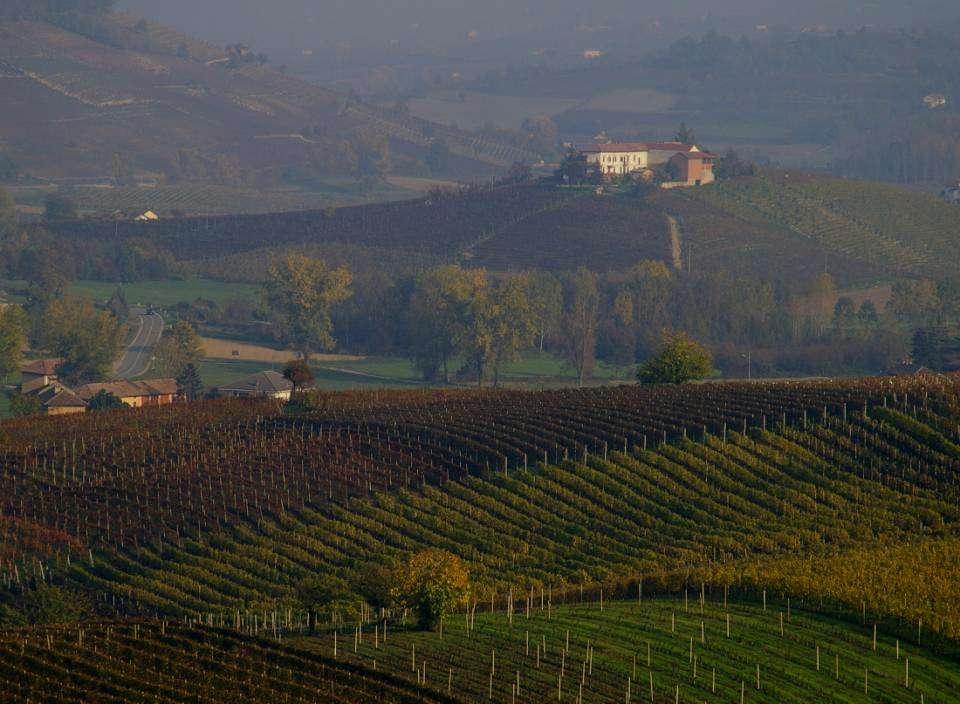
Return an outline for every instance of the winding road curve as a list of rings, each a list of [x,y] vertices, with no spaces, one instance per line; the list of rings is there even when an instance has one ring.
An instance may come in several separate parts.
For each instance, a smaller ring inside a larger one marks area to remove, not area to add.
[[[146,373],[150,366],[153,350],[161,338],[164,327],[164,319],[157,313],[145,313],[138,316],[138,322],[139,326],[133,338],[128,344],[112,370],[116,379],[133,379]]]

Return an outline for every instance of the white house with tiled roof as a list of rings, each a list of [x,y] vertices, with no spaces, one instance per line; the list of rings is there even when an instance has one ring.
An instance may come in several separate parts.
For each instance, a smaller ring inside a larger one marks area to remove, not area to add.
[[[665,165],[679,155],[683,157],[682,164],[696,164],[695,168],[690,170],[691,176],[695,171],[698,178],[684,179],[694,186],[714,181],[712,167],[715,155],[701,149],[697,145],[678,142],[610,142],[594,144],[580,149],[580,153],[585,157],[588,165],[596,168],[606,177],[621,176]]]

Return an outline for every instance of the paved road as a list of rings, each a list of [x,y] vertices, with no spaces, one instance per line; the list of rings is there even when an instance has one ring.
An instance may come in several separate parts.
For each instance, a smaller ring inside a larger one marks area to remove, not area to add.
[[[153,350],[160,339],[164,328],[164,321],[160,315],[153,313],[146,313],[138,316],[138,328],[133,338],[128,344],[121,357],[115,365],[113,371],[115,377],[119,379],[130,379],[135,378],[147,372],[151,362]]]

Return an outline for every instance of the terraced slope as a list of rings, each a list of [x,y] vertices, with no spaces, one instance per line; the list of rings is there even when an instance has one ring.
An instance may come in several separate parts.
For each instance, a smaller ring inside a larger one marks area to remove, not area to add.
[[[412,704],[419,702],[450,702],[454,700],[382,673],[291,648],[285,645],[224,630],[186,626],[176,623],[126,620],[74,624],[67,626],[0,630],[0,687],[3,702],[11,704],[46,703],[55,704],[80,703],[125,704],[143,702],[162,704],[308,703],[325,702],[352,703],[378,702]]]
[[[495,615],[478,609],[470,631],[462,614],[448,619],[442,634],[393,630],[386,641],[374,641],[371,625],[357,649],[344,648],[346,660],[369,665],[375,659],[379,667],[460,695],[469,701],[591,702],[694,702],[831,703],[954,701],[960,686],[960,666],[953,660],[881,633],[875,642],[871,626],[828,618],[805,610],[801,603],[770,598],[765,607],[759,602],[726,601],[721,593],[706,594],[702,604],[696,589],[687,598],[663,598],[613,602],[542,608],[538,592],[530,602],[520,601],[511,620],[500,608]],[[299,643],[318,652],[330,651],[332,633]],[[349,629],[341,635],[348,643],[353,637]]]
[[[466,263],[499,271],[506,270],[538,269],[570,271],[585,265],[598,272],[623,269],[644,259],[669,260],[671,256],[666,217],[658,208],[634,200],[587,197],[572,200],[557,207],[532,214],[485,237],[469,250]]]
[[[758,177],[725,182],[711,187],[686,191],[683,196],[700,201],[749,223],[760,223],[790,232],[795,240],[805,239],[841,260],[828,264],[833,270],[845,271],[847,261],[891,274],[941,276],[954,274],[960,262],[954,243],[960,234],[960,211],[932,196],[889,185],[786,173],[770,172]]]
[[[954,535],[960,515],[960,492],[956,472],[960,449],[942,433],[955,424],[955,417],[877,409],[867,418],[857,414],[787,431],[705,438],[643,451],[591,456],[584,462],[569,461],[412,489],[381,493],[340,504],[317,505],[233,525],[216,534],[171,536],[132,549],[104,551],[88,560],[47,565],[48,574],[91,590],[110,601],[113,594],[126,607],[176,616],[297,607],[297,586],[319,570],[353,582],[364,567],[431,546],[457,553],[471,564],[480,583],[503,592],[507,585],[536,583],[558,587],[567,580],[602,580],[729,564],[762,555],[809,554],[882,541],[896,543],[928,535]],[[925,624],[943,619],[928,613]]]
[[[955,428],[946,420],[956,416],[955,377],[923,378],[770,384],[717,384],[670,388],[625,387],[536,392],[508,391],[468,392],[431,391],[336,394],[321,397],[317,409],[302,417],[284,417],[278,404],[229,401],[91,415],[68,419],[30,419],[0,423],[0,556],[14,561],[34,552],[39,536],[49,534],[47,555],[71,545],[123,550],[158,540],[169,542],[359,496],[521,468],[653,447],[668,440],[752,428],[769,429],[778,424],[806,425],[857,412],[883,413],[887,404],[942,422],[936,461],[953,462]],[[921,452],[913,443],[904,450]]]

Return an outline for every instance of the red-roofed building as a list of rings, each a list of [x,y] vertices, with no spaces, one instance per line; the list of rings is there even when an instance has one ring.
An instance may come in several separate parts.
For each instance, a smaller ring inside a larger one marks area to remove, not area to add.
[[[42,380],[38,379],[23,387],[22,392],[25,396],[31,396],[37,399],[41,412],[47,415],[69,415],[83,413],[87,411],[87,403],[69,388],[56,381],[36,386]]]
[[[580,150],[588,165],[599,170],[605,178],[610,178],[640,172],[670,163],[682,172],[682,178],[672,185],[700,185],[714,181],[713,168],[715,156],[700,149],[697,145],[678,142],[610,142],[591,145]]]
[[[179,399],[179,394],[176,381],[170,378],[135,381],[117,381],[87,384],[77,388],[76,392],[79,397],[88,402],[102,390],[115,396],[128,406],[137,407],[167,405],[174,403]]]
[[[676,173],[678,183],[690,186],[699,186],[714,182],[715,176],[713,168],[716,159],[715,155],[708,152],[698,151],[694,152],[681,152],[676,154],[669,160]]]
[[[39,386],[45,386],[50,383],[57,380],[57,369],[63,363],[63,359],[40,359],[25,364],[21,366],[22,383],[26,385],[31,382],[43,381]]]

